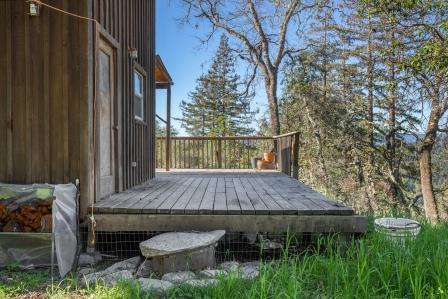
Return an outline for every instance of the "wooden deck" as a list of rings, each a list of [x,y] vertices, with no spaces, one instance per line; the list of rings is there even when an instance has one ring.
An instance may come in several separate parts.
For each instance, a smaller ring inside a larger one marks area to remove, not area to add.
[[[365,231],[367,222],[365,217],[355,215],[353,209],[329,199],[300,182],[282,173],[274,171],[259,172],[244,170],[218,170],[178,171],[174,170],[169,172],[158,172],[154,180],[125,192],[113,195],[95,204],[93,208],[98,230],[113,231],[152,231],[225,229],[229,231],[284,231],[288,229],[304,232],[329,232],[334,231],[356,233]]]

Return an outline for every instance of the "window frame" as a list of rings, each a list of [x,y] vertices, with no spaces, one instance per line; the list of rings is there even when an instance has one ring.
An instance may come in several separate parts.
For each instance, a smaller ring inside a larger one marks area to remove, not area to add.
[[[132,88],[133,92],[133,103],[134,107],[133,112],[134,116],[134,120],[140,122],[145,123],[146,111],[145,112],[146,106],[145,84],[146,78],[146,74],[142,68],[137,64],[134,64],[133,73],[132,71],[133,81],[132,79],[133,84]],[[137,97],[140,101],[141,115],[137,115],[136,112],[135,106]],[[141,80],[140,83],[140,89],[139,93],[136,89],[136,80],[137,76]]]

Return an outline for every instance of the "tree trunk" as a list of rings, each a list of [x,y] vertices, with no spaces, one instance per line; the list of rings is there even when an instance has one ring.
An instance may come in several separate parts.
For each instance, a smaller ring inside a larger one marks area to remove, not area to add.
[[[432,181],[431,156],[432,146],[423,146],[420,152],[419,162],[420,168],[420,176],[422,193],[426,218],[432,223],[436,223],[438,220],[438,210],[437,203],[435,199]]]
[[[368,89],[368,111],[367,115],[368,119],[368,138],[369,148],[368,159],[367,182],[368,187],[367,190],[367,208],[370,213],[373,213],[373,202],[375,202],[376,196],[376,192],[374,180],[375,173],[374,138],[374,61],[372,45],[372,39],[373,31],[371,21],[369,16],[369,22],[368,47],[368,59],[367,63],[368,83],[367,85]]]
[[[280,129],[279,112],[278,108],[277,87],[277,77],[274,73],[269,75],[266,75],[265,82],[266,93],[268,99],[269,111],[272,130],[273,135],[280,135]]]
[[[398,86],[396,75],[397,59],[397,55],[396,51],[393,47],[388,58],[389,70],[388,87],[389,91],[388,100],[388,118],[387,122],[388,126],[388,131],[386,137],[387,161],[390,174],[390,178],[388,179],[389,187],[388,193],[392,197],[393,201],[392,203],[394,208],[398,207],[400,201],[400,197],[398,184],[400,180],[399,167],[396,150],[397,149],[396,138],[396,108],[398,96],[397,92]],[[389,37],[391,44],[395,39],[395,32],[392,30]]]
[[[438,91],[436,91],[431,102],[431,110],[428,123],[423,141],[419,153],[419,158],[420,174],[421,186],[426,218],[432,223],[438,222],[439,217],[437,203],[435,197],[432,178],[431,159],[432,150],[437,138],[437,131],[442,112],[438,100]]]
[[[314,120],[309,107],[308,105],[308,101],[305,96],[304,101],[306,113],[306,116],[310,124],[312,132],[312,134],[314,137],[317,147],[317,157],[318,163],[320,167],[320,174],[321,184],[324,188],[326,193],[327,188],[326,187],[329,181],[328,176],[328,174],[325,161],[323,154],[323,147],[321,134],[320,130],[317,126],[316,122]]]

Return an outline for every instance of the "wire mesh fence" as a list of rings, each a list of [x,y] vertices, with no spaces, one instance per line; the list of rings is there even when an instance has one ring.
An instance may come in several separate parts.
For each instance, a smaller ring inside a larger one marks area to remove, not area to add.
[[[306,233],[257,233],[229,232],[218,243],[215,252],[217,262],[232,261],[246,262],[256,260],[263,260],[267,261],[279,258],[287,252],[289,254],[302,254],[306,252],[312,252],[318,249],[319,241],[328,236],[328,234]],[[141,254],[139,246],[140,243],[164,232],[125,232],[97,232],[95,240],[95,250],[102,254],[105,259],[115,259],[119,260],[137,256]],[[83,247],[86,248],[87,242],[87,230],[82,230]],[[349,235],[344,235],[338,234],[339,240],[350,240]]]

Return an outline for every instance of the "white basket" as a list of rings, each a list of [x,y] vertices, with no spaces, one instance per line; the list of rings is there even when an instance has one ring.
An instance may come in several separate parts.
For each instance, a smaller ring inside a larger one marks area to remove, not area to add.
[[[376,231],[386,236],[390,240],[398,244],[404,245],[406,239],[410,240],[414,240],[419,233],[421,229],[420,223],[411,219],[386,217],[388,218],[383,218],[375,219],[374,224]]]

